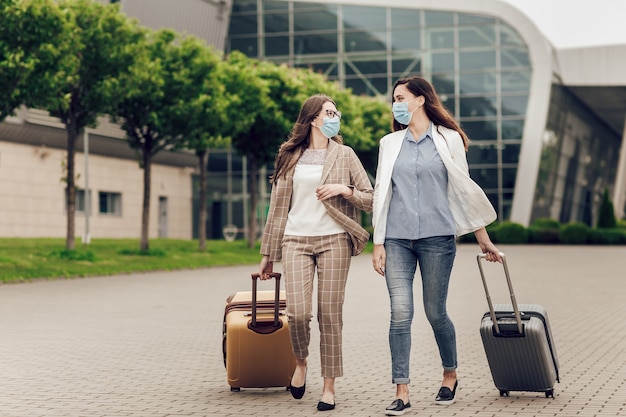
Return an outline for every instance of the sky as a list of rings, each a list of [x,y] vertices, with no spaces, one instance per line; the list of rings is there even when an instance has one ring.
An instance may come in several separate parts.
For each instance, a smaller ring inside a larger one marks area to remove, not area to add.
[[[556,48],[566,48],[590,46],[620,44],[626,44],[626,0],[592,0],[588,1],[574,0],[500,0],[516,7],[531,19]]]

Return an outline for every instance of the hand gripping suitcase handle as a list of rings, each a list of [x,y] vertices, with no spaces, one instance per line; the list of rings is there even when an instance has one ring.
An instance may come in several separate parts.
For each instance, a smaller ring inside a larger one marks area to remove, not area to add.
[[[274,327],[279,327],[279,315],[280,293],[280,282],[281,274],[276,272],[272,272],[268,274],[275,279],[274,321]],[[256,327],[257,322],[256,317],[257,319],[257,282],[260,277],[259,273],[252,273],[251,277],[252,279],[252,327]]]
[[[505,255],[503,252],[499,252],[501,257],[510,296],[519,333],[523,335],[523,327],[520,313],[512,285]],[[489,292],[481,260],[486,258],[486,254],[482,253],[477,256],[477,261],[486,296],[489,308],[490,314],[496,334],[500,334],[500,331],[495,312]]]

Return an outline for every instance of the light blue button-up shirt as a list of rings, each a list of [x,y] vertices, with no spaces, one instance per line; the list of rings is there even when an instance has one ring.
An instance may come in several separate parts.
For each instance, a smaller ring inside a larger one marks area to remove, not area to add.
[[[408,128],[392,173],[392,191],[386,229],[386,237],[391,238],[415,240],[435,236],[456,235],[455,221],[449,206],[447,194],[448,177],[446,169],[432,139],[432,122],[427,132],[416,142]]]

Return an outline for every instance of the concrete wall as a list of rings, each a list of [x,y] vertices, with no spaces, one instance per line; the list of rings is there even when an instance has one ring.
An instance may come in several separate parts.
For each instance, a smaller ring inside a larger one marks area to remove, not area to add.
[[[65,150],[0,141],[0,237],[65,237],[67,225],[64,196],[65,184],[62,180],[66,155]],[[141,229],[141,212],[143,193],[143,171],[135,161],[94,155],[89,155],[89,181],[92,207],[90,219],[91,238],[139,238]],[[150,238],[157,238],[159,229],[158,202],[160,196],[167,197],[168,205],[168,238],[190,239],[192,235],[191,224],[192,202],[191,169],[153,164],[152,169],[152,189],[149,234]],[[98,208],[98,195],[99,191],[121,193],[121,215],[100,214]],[[76,153],[77,186],[84,187],[85,174],[83,153]],[[76,213],[76,236],[80,238],[84,234],[85,218],[83,213]]]

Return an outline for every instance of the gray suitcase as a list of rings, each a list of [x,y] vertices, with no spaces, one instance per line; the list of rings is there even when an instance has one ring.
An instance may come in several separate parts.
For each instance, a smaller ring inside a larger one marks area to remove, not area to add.
[[[554,397],[554,383],[559,380],[559,365],[547,314],[544,307],[534,304],[522,304],[518,305],[513,290],[505,255],[500,253],[511,300],[511,304],[492,304],[481,261],[486,256],[482,254],[476,256],[489,307],[481,320],[480,332],[486,355],[495,385],[500,390],[500,396],[508,396],[510,391],[544,392],[546,397]]]

